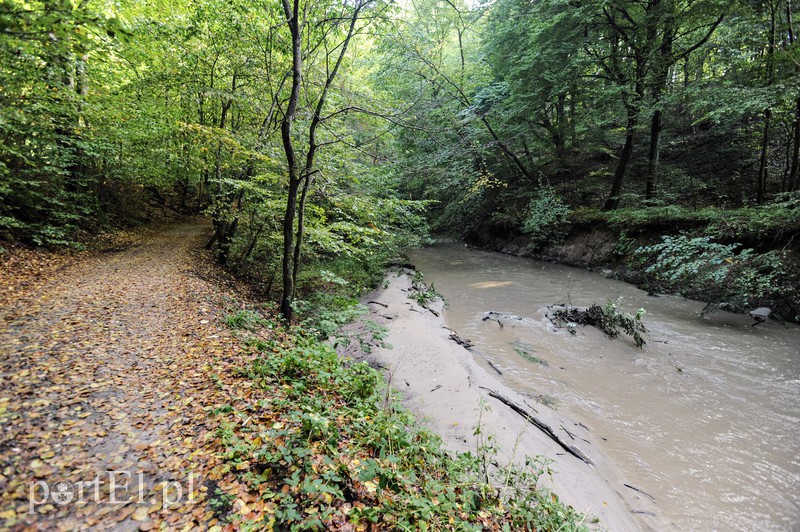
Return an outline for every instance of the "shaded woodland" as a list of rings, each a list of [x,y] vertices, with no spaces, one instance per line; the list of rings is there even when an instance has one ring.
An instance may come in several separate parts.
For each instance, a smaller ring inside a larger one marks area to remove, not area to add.
[[[0,236],[41,245],[69,245],[101,226],[141,222],[155,202],[182,212],[203,212],[213,219],[214,237],[210,243],[220,263],[261,284],[289,319],[298,288],[309,293],[338,279],[364,288],[405,248],[423,243],[430,229],[463,237],[530,235],[532,248],[554,243],[578,227],[613,226],[622,246],[634,236],[632,251],[678,230],[769,254],[766,265],[749,265],[762,279],[768,269],[788,284],[796,267],[800,130],[800,50],[792,0],[734,2],[714,0],[501,0],[473,4],[448,0],[313,2],[298,0],[248,2],[207,0],[192,3],[4,0],[0,13]],[[773,296],[750,288],[742,289],[750,299]]]

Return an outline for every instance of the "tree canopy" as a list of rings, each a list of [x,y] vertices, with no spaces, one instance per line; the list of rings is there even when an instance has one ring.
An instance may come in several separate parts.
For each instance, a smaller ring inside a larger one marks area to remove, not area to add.
[[[474,4],[458,0],[359,0],[348,2],[206,0],[109,3],[98,0],[3,0],[0,13],[0,236],[43,244],[68,244],[77,232],[140,218],[153,197],[182,211],[209,213],[214,225],[213,247],[220,263],[282,289],[282,313],[290,318],[296,286],[304,272],[370,270],[426,234],[424,213],[435,229],[464,233],[487,228],[514,232],[530,228],[531,206],[557,203],[571,209],[670,206],[735,208],[768,203],[800,188],[800,54],[791,1],[649,0],[499,0]]]

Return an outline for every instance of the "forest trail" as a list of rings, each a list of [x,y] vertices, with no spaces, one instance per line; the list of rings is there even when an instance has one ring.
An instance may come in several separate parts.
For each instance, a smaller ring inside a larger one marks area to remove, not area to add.
[[[227,396],[231,386],[218,376],[225,374],[240,347],[221,322],[227,299],[214,275],[210,261],[198,251],[208,234],[208,224],[192,221],[164,226],[145,241],[118,252],[93,254],[61,269],[41,285],[7,302],[0,312],[0,530],[28,525],[38,528],[147,530],[162,524],[180,528],[194,524],[213,525],[216,518],[208,498],[214,496],[215,484],[207,473],[215,466],[214,433],[208,410],[232,400]]]

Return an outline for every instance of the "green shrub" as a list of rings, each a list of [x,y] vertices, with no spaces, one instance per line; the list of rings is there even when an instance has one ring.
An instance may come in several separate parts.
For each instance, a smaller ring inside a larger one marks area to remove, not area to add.
[[[800,272],[797,262],[788,251],[773,251],[758,253],[751,249],[739,250],[741,244],[718,244],[709,236],[691,238],[685,235],[663,237],[659,244],[637,248],[634,254],[641,264],[648,265],[644,270],[648,287],[653,290],[682,293],[688,297],[694,297],[708,303],[707,311],[721,306],[736,311],[742,311],[760,304],[778,305],[777,316],[796,321],[791,302],[800,299],[800,289],[797,284]]]
[[[569,226],[568,216],[569,208],[551,186],[542,185],[539,189],[536,196],[529,202],[527,215],[522,225],[522,231],[530,237],[531,242],[534,246],[541,247],[549,243],[556,243],[562,240],[566,236]]]

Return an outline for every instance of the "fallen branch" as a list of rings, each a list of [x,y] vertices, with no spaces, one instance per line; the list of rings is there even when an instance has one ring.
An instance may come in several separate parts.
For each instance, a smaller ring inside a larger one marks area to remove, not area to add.
[[[624,486],[632,490],[642,494],[649,498],[651,501],[655,502],[656,500],[654,497],[641,489],[626,483],[623,483]]]
[[[458,344],[468,349],[474,346],[473,345],[469,340],[461,339],[455,332],[451,332],[450,337],[450,339],[457,343]]]
[[[369,304],[376,304],[388,309],[388,305],[377,301],[372,300],[367,303]]]
[[[500,375],[502,375],[503,374],[501,370],[492,362],[489,360],[487,360],[488,364]]]
[[[550,426],[530,414],[518,404],[502,395],[488,388],[481,386],[480,388],[488,391],[488,395],[504,403],[524,418],[530,423],[537,427],[561,447],[570,454],[590,465],[594,463],[578,448],[564,441],[554,432]]]

